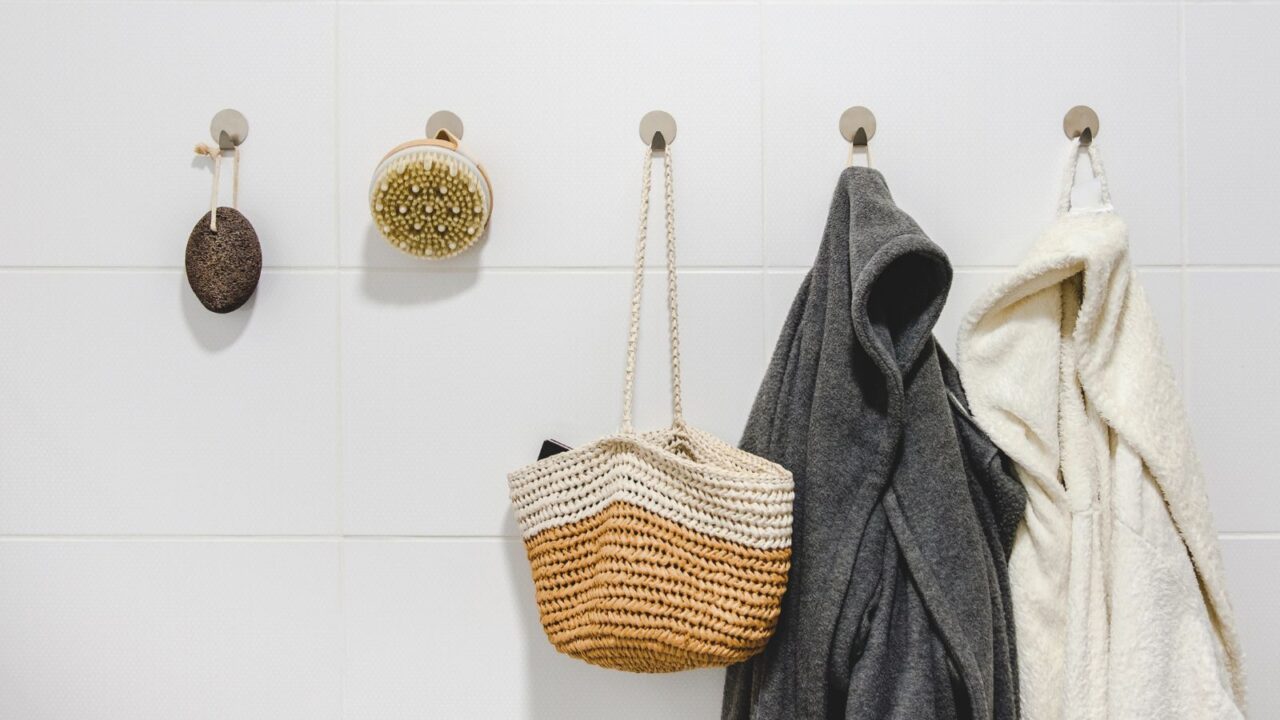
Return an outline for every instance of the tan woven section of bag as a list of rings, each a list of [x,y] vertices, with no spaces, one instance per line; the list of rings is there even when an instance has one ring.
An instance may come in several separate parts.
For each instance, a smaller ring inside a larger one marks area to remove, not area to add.
[[[681,402],[672,174],[669,147],[664,164],[667,242],[667,295],[670,325],[673,419],[672,427],[640,434],[633,431],[631,416],[653,153],[646,153],[625,375],[622,430],[615,434],[514,471],[509,476],[511,498],[529,558],[542,625],[557,650],[600,666],[638,672],[665,672],[738,663],[762,650],[774,630],[789,572],[793,479],[786,469],[684,424]]]

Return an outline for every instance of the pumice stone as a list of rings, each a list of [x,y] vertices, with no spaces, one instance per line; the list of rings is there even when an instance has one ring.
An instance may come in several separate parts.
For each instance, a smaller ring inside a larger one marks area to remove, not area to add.
[[[186,273],[191,289],[205,308],[216,313],[228,313],[242,306],[254,293],[261,274],[262,262],[261,248],[257,234],[247,218],[237,210],[229,207],[218,207],[217,230],[210,229],[210,214],[206,213],[197,223],[190,234],[186,248],[185,261]]]

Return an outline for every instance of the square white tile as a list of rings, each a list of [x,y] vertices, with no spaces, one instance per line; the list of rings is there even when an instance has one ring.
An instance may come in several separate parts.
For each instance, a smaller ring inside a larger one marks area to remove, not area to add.
[[[335,720],[339,717],[341,640],[338,550],[333,543],[157,541],[9,541],[0,543],[0,677],[0,717],[28,720],[91,718],[98,720],[225,720]]]
[[[360,3],[339,8],[341,260],[345,266],[409,267],[424,262],[393,249],[374,229],[368,209],[368,188],[375,166],[391,147],[423,135],[426,119],[438,108],[455,111],[465,124],[462,148],[486,168],[494,187],[494,212],[486,241],[446,263],[456,266],[630,266],[636,223],[643,147],[638,134],[639,119],[650,109],[666,109],[678,120],[678,134],[673,149],[682,263],[690,265],[756,265],[760,258],[760,162],[759,11],[749,4],[544,4],[532,5]],[[661,198],[660,165],[655,178],[655,202]]]
[[[1275,508],[1280,506],[1280,484],[1276,483],[1280,449],[1275,440],[1280,433],[1280,384],[1277,380],[1276,352],[1280,349],[1280,327],[1275,322],[1273,308],[1280,274],[1273,272],[1195,271],[1190,274],[1188,287],[1187,366],[1189,409],[1215,517],[1220,531],[1278,531],[1280,524]]]
[[[848,105],[867,105],[877,114],[878,131],[871,143],[874,166],[884,173],[896,200],[960,266],[1013,264],[1052,218],[1069,145],[1061,130],[1062,115],[1075,104],[1090,103],[1102,117],[1099,138],[1117,207],[1132,225],[1135,263],[1176,264],[1181,259],[1178,8],[1174,5],[1098,4],[1084,14],[1072,4],[839,4],[764,6],[764,221],[767,264],[778,266],[807,266],[814,256],[847,147],[837,130],[838,118]]]
[[[350,534],[489,534],[515,532],[508,505],[506,473],[535,460],[542,440],[551,437],[576,446],[617,430],[620,421],[630,276],[629,272],[549,272],[497,271],[437,273],[372,271],[344,273],[342,280],[345,527]],[[762,367],[760,279],[757,273],[687,272],[680,276],[682,351],[686,420],[735,442],[745,420]],[[636,427],[659,427],[670,422],[664,274],[648,273],[636,384]]]
[[[69,271],[45,273],[13,271],[0,276],[0,408],[0,532],[30,534],[175,534],[327,533],[336,531],[337,497],[336,281],[333,274],[265,272],[251,303],[228,315],[216,315],[199,306],[181,271]]]
[[[1275,141],[1276,118],[1280,115],[1280,88],[1275,81],[1275,71],[1280,65],[1280,45],[1274,41],[1280,24],[1280,4],[1235,3],[1219,5],[1187,5],[1186,10],[1186,130],[1188,221],[1188,261],[1197,264],[1280,264],[1280,244],[1276,228],[1280,223],[1280,209],[1275,200],[1280,191],[1280,144]]]
[[[400,542],[352,542],[345,547],[346,676],[343,689],[346,720],[394,720],[416,718],[508,718],[515,720],[610,718],[614,720],[716,717],[720,705],[723,670],[703,670],[663,675],[642,675],[605,670],[556,653],[541,631],[523,546],[517,540],[482,540],[466,541]]]
[[[8,107],[0,116],[0,163],[12,172],[0,197],[0,213],[5,219],[5,241],[0,243],[0,264],[75,266],[182,266],[187,236],[209,206],[212,162],[192,154],[196,142],[213,143],[208,130],[213,114],[227,106],[244,112],[251,130],[244,147],[239,206],[258,232],[267,266],[332,265],[335,261],[334,192],[334,7],[324,3],[0,3],[0,67],[0,94]],[[231,163],[226,162],[221,204],[230,206]]]
[[[764,292],[764,357],[767,365],[761,370],[761,380],[768,363],[771,362],[787,318],[808,270],[771,270],[765,275]]]
[[[1280,610],[1275,598],[1280,594],[1280,537],[1265,539],[1224,539],[1221,543],[1228,584],[1238,629],[1244,649],[1249,716],[1259,718],[1280,717],[1280,688],[1273,680],[1280,676],[1280,646],[1276,641],[1277,614]]]

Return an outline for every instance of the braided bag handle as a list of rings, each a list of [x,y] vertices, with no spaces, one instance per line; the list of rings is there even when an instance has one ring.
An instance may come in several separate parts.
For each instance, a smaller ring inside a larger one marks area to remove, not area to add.
[[[620,433],[629,435],[634,434],[632,419],[634,384],[648,228],[653,160],[656,150],[646,148],[643,164],[641,202],[636,245],[624,384],[622,428]],[[682,404],[675,242],[674,196],[671,151],[669,145],[664,151],[664,189],[666,244],[667,298],[669,320],[669,337],[671,372],[672,414],[672,428],[678,432],[688,430],[683,417]]]

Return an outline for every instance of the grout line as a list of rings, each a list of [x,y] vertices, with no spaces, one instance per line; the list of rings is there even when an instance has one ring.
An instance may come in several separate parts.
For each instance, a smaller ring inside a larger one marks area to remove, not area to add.
[[[499,534],[477,534],[473,536],[459,536],[455,534],[300,534],[277,536],[257,536],[229,534],[218,536],[211,534],[184,536],[177,534],[120,534],[116,537],[109,534],[55,534],[11,534],[0,537],[0,544],[72,542],[85,543],[100,543],[104,542],[133,543],[160,542],[185,543],[332,543],[341,550],[346,543],[499,543],[520,541],[520,536],[503,536]],[[1255,533],[1244,530],[1221,530],[1217,535],[1221,541],[1280,541],[1280,530],[1259,530]],[[343,570],[344,554],[339,556],[339,570]]]
[[[344,541],[340,541],[336,543],[337,557],[337,587],[338,635],[337,641],[338,649],[338,684],[337,691],[339,703],[339,718],[346,718],[347,659],[349,654],[348,641],[348,625],[346,600],[346,545]]]
[[[229,543],[255,542],[266,543],[334,543],[340,545],[345,542],[502,542],[520,539],[515,535],[487,534],[462,535],[440,534],[289,534],[267,535],[243,534],[0,534],[0,543],[49,542],[196,542]]]
[[[230,534],[226,535],[138,534],[8,534],[0,536],[0,543],[55,542],[257,542],[272,543],[276,542],[299,543],[336,542],[340,537],[336,535],[240,535]]]
[[[359,273],[398,273],[423,274],[478,273],[483,272],[540,274],[557,273],[625,273],[629,275],[633,270],[632,265],[568,265],[558,266],[486,265],[457,265],[352,266],[332,265],[298,266],[263,266],[263,273],[327,274],[336,272],[348,274]],[[81,273],[176,273],[185,271],[182,266],[0,266],[0,273],[28,274]],[[690,265],[681,265],[680,271],[707,272],[759,272],[761,268],[759,264],[741,265]],[[662,265],[645,265],[648,273],[666,272]]]
[[[337,486],[336,491],[336,519],[338,532],[342,531],[344,524],[343,440],[344,425],[343,420],[343,371],[342,362],[343,339],[342,288],[341,273],[335,272],[335,386],[337,444],[335,452]],[[333,89],[334,111],[333,115],[334,131],[334,242],[335,261],[340,260],[341,248],[341,205],[339,201],[341,176],[340,169],[339,95],[338,68],[339,59],[338,51],[339,14],[340,10],[335,1],[334,10],[334,70]]]
[[[764,142],[766,118],[765,107],[765,42],[766,22],[764,0],[758,2],[758,52],[759,94],[760,103],[758,120],[761,142],[759,147],[760,193],[759,224],[760,236],[760,263],[761,275],[759,284],[761,323],[761,343],[764,366],[761,374],[767,373],[773,354],[770,345],[768,328],[769,302],[767,276],[769,269],[768,257],[765,191],[766,185],[765,155],[766,147]]]
[[[1280,271],[1280,266],[1274,265],[1221,264],[1203,264],[1193,265],[1187,264],[1184,269],[1189,273],[1210,272],[1257,272],[1266,273]]]
[[[92,543],[102,542],[135,543],[291,543],[297,544],[332,543],[340,547],[346,543],[499,543],[520,541],[519,535],[485,534],[462,535],[456,534],[287,534],[276,535],[225,534],[9,534],[0,536],[0,544],[75,542]],[[1280,541],[1280,530],[1274,531],[1221,531],[1216,534],[1223,541]]]
[[[348,273],[365,272],[412,273],[429,274],[465,273],[530,274],[623,274],[630,275],[634,269],[631,265],[567,266],[460,266],[424,267],[403,266],[393,267],[349,267],[337,268],[338,272]],[[680,273],[725,274],[759,273],[762,269],[760,265],[681,265],[678,269]],[[645,269],[646,274],[657,274],[666,273],[663,266],[646,264]]]
[[[743,6],[751,4],[745,0],[381,0],[376,4],[392,6],[535,6],[565,6],[569,7],[602,5],[607,6],[703,6],[726,7]],[[871,4],[894,6],[914,6],[1091,7],[1115,5],[1170,5],[1178,0],[877,0]],[[766,5],[788,6],[807,5],[824,6],[841,5],[848,0],[764,0]],[[1191,0],[1198,3],[1232,6],[1249,5],[1276,5],[1280,0]],[[115,0],[41,0],[48,5],[109,5]],[[207,5],[220,4],[241,5],[255,3],[263,0],[187,0],[186,4]],[[161,5],[165,0],[127,0],[126,4],[139,5]],[[30,0],[0,0],[0,6],[30,4]],[[280,2],[301,5],[316,4],[316,0],[276,0]],[[351,5],[362,4],[359,0],[336,0],[336,5]]]
[[[1116,5],[1139,6],[1168,6],[1174,4],[1180,0],[873,0],[867,4],[893,7],[910,6],[1013,7],[1103,7]],[[792,7],[804,5],[817,6],[831,6],[847,4],[847,0],[764,0],[767,5]],[[1189,0],[1195,4],[1236,5],[1271,5],[1280,4],[1280,0]],[[656,4],[667,4],[671,2],[702,4],[691,0],[657,0]],[[434,3],[442,0],[419,0]],[[502,2],[505,0],[488,0],[492,2]]]
[[[743,0],[379,0],[378,4],[396,6],[464,6],[468,5],[499,6],[541,5],[570,7],[589,5],[622,6],[739,6],[752,4]],[[1172,5],[1178,0],[876,0],[868,4],[894,6],[935,6],[1064,7],[1091,7],[1117,5]],[[793,7],[803,5],[828,6],[845,4],[848,0],[763,0],[766,5]],[[1198,2],[1212,2],[1225,5],[1264,5],[1277,4],[1280,0],[1194,0]],[[338,0],[343,5],[359,4],[360,0]],[[196,2],[214,3],[220,0],[190,0]],[[69,3],[78,0],[50,0],[54,2]],[[161,0],[134,0],[139,1],[159,2]],[[287,0],[301,3],[309,0]]]
[[[1186,4],[1185,0],[1178,7],[1179,79],[1179,115],[1178,119],[1179,141],[1180,202],[1180,241],[1181,267],[1179,279],[1179,310],[1181,390],[1184,404],[1189,403],[1191,386],[1189,324],[1189,294],[1190,278],[1188,270],[1189,249],[1188,204],[1189,200],[1188,183],[1186,88]]]
[[[28,274],[39,273],[132,273],[136,274],[151,273],[161,274],[185,272],[185,268],[179,265],[163,266],[39,266],[0,266],[0,273]],[[318,274],[332,272],[340,268],[336,266],[319,265],[315,266],[280,266],[264,265],[262,269],[263,273],[279,273]]]
[[[593,6],[597,5],[612,6],[749,6],[757,0],[378,0],[378,4],[396,6],[469,6],[473,5],[490,6]],[[365,4],[365,0],[338,0],[341,5]],[[1151,2],[1151,0],[1123,0],[1127,2]],[[294,0],[301,3],[307,0]],[[219,0],[200,0],[214,2]],[[1078,0],[1068,0],[1074,2]]]
[[[475,543],[520,541],[520,537],[516,535],[345,535],[344,540],[348,542],[363,542],[367,543],[382,542],[425,543]]]
[[[335,391],[337,444],[335,449],[336,477],[336,492],[335,505],[337,529],[339,533],[344,529],[345,521],[343,464],[343,375],[342,358],[343,354],[342,289],[341,274],[335,272]],[[338,42],[340,24],[339,20],[340,8],[335,0],[333,11],[333,40],[334,46],[333,83],[332,87],[334,108],[333,113],[334,159],[334,221],[333,243],[336,263],[341,261],[341,205],[339,201],[341,180],[340,161],[340,87],[338,70],[340,61]]]
[[[631,273],[632,267],[623,265],[575,266],[570,265],[556,266],[485,265],[481,266],[454,265],[446,266],[354,266],[318,265],[314,266],[264,266],[263,273],[290,274],[317,274],[396,273],[429,275],[465,273],[526,274],[564,274]],[[115,274],[167,274],[185,272],[182,266],[0,266],[0,274],[65,274],[86,273]],[[1145,272],[1248,272],[1267,273],[1280,272],[1280,264],[1179,264],[1137,264],[1134,269]],[[691,265],[680,267],[681,272],[709,274],[790,273],[809,271],[810,265]],[[957,273],[1006,272],[1013,270],[1017,265],[971,265],[957,264],[952,266]],[[646,273],[664,272],[661,266],[646,266]]]
[[[343,533],[345,526],[344,432],[345,428],[343,409],[343,352],[342,273],[334,273],[335,305],[335,409],[336,441],[333,458],[335,463],[335,520],[337,533]],[[334,177],[333,245],[335,266],[340,266],[342,258],[341,161],[340,45],[340,4],[335,0],[332,8],[333,20],[333,56],[332,77]],[[337,546],[337,563],[338,655],[337,660],[339,717],[346,717],[347,658],[349,654],[347,609],[345,604],[347,573],[345,540],[340,537]]]
[[[745,6],[753,3],[744,0],[381,0],[376,4],[392,6],[497,6],[565,6],[569,7],[603,5],[608,6]],[[1138,6],[1151,5],[1158,6],[1171,5],[1179,0],[875,0],[874,5],[901,6],[1093,7],[1116,5]],[[847,0],[764,0],[765,5],[791,7],[802,5],[831,6],[846,4]],[[1189,0],[1195,4],[1211,4],[1227,6],[1264,6],[1280,4],[1280,0]],[[50,5],[111,4],[112,0],[41,0]],[[236,5],[251,4],[262,0],[187,0],[187,4],[229,4]],[[0,0],[0,6],[30,4],[30,0]],[[127,4],[163,4],[164,0],[128,0]],[[302,5],[315,4],[316,0],[276,0],[282,2]],[[336,0],[337,6],[363,4],[358,0]]]

